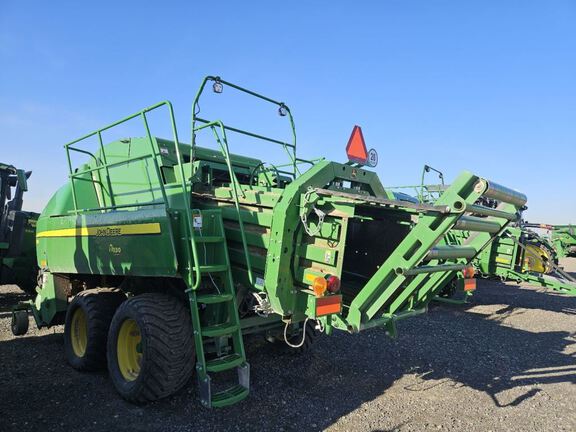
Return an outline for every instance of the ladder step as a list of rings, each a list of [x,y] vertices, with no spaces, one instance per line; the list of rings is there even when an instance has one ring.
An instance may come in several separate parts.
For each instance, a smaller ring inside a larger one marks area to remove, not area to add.
[[[221,236],[195,236],[195,241],[198,243],[215,243],[224,242],[225,238]]]
[[[223,323],[212,326],[209,326],[202,328],[201,332],[203,336],[208,337],[215,337],[227,335],[231,334],[239,329],[239,325],[232,323]]]
[[[230,268],[225,264],[221,264],[223,265],[202,265],[198,267],[201,274],[202,273],[213,273],[224,272],[228,270]],[[192,269],[197,270],[197,266]]]
[[[234,298],[232,294],[203,294],[197,296],[197,302],[200,303],[207,304],[211,304],[222,303],[230,301]]]
[[[209,372],[220,372],[234,368],[238,366],[244,362],[244,358],[239,354],[235,353],[207,361],[206,362],[206,370]]]
[[[248,396],[249,390],[241,385],[237,385],[230,388],[220,392],[213,394],[211,402],[213,407],[222,407],[231,405],[236,403],[244,399]]]

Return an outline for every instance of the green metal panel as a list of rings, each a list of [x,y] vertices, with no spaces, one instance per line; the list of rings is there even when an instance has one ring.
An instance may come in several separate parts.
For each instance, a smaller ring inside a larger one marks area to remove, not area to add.
[[[54,273],[66,273],[145,276],[176,276],[178,270],[171,223],[164,208],[94,214],[76,215],[40,218],[37,235],[39,267],[48,268]]]

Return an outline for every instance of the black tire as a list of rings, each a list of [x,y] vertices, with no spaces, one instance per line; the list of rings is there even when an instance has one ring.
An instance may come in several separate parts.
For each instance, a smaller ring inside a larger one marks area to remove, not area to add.
[[[118,289],[104,288],[97,288],[83,291],[76,295],[68,307],[65,323],[64,336],[65,353],[68,363],[74,368],[81,371],[91,371],[106,368],[106,351],[108,331],[113,317],[116,310],[127,297]],[[79,333],[85,331],[85,338],[80,338]],[[80,315],[85,317],[85,322],[81,323]]]
[[[166,397],[178,391],[190,380],[195,364],[195,351],[190,312],[181,301],[170,295],[155,293],[146,293],[129,299],[117,310],[109,330],[107,355],[109,374],[116,389],[124,399],[134,403],[146,403]],[[124,359],[121,366],[119,357],[129,355],[124,352],[132,342],[127,341],[121,334],[125,326],[132,326],[129,337],[138,337],[136,368],[130,368]]]
[[[12,312],[11,330],[14,336],[21,336],[27,333],[29,326],[29,322],[28,311],[24,310],[17,310]]]

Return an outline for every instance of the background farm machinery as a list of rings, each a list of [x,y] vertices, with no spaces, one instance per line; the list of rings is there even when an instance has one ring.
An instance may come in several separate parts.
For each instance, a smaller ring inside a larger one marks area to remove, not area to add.
[[[548,238],[541,236],[520,223],[518,226],[510,227],[497,239],[482,252],[475,263],[480,275],[487,277],[496,277],[506,280],[529,283],[572,295],[576,295],[576,280],[569,274],[565,272],[558,262],[558,257],[554,248]]]
[[[568,225],[555,225],[545,224],[527,223],[526,226],[532,228],[536,228],[546,230],[548,231],[550,239],[559,258],[570,257],[576,257],[576,226],[570,224]]]
[[[107,366],[116,390],[129,401],[146,402],[170,395],[186,384],[195,369],[201,403],[207,407],[231,405],[249,395],[250,371],[243,345],[244,334],[259,333],[299,349],[307,346],[315,329],[331,334],[335,329],[353,333],[380,326],[394,336],[397,321],[426,311],[428,303],[458,274],[470,275],[471,261],[515,219],[527,200],[524,195],[465,171],[432,202],[401,201],[355,156],[354,162],[308,161],[297,157],[294,123],[288,105],[214,77],[205,78],[193,104],[191,145],[180,142],[171,103],[162,102],[65,145],[69,164],[69,181],[52,196],[37,222],[37,258],[41,273],[37,298],[14,312],[14,333],[24,334],[30,309],[39,328],[65,324],[65,352],[70,365],[82,371]],[[286,142],[199,117],[199,102],[208,82],[217,94],[228,88],[248,94],[274,106],[278,113],[289,120],[292,139]],[[228,134],[239,134],[286,150],[289,164],[274,166],[256,158],[229,153]],[[124,138],[105,144],[102,135],[133,119],[143,122],[144,138]],[[172,132],[171,140],[152,136],[148,121],[150,111],[167,110]],[[219,373],[236,370],[236,384],[226,385],[216,378]],[[217,151],[195,145],[202,133],[212,138]],[[97,151],[81,147],[89,139],[96,139]],[[74,153],[87,157],[80,165],[73,164]],[[482,202],[497,202],[493,208]],[[461,238],[458,243],[443,240]]]
[[[27,181],[31,173],[0,162],[0,284],[15,284],[28,294],[33,295],[37,284],[36,279],[38,271],[36,263],[35,235],[36,221],[39,215],[35,213],[22,210],[24,192],[28,190]]]
[[[570,256],[572,257],[576,256],[576,226],[572,225],[554,225],[551,236],[552,241],[555,247],[558,252],[559,257],[566,257]]]

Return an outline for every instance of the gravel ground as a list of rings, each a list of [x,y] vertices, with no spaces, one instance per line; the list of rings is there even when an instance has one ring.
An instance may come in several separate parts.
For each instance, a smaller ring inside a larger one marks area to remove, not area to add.
[[[128,404],[118,397],[106,373],[78,373],[66,365],[63,350],[62,327],[42,331],[32,329],[25,337],[15,338],[11,335],[8,308],[22,297],[14,287],[0,287],[0,381],[2,385],[0,407],[0,431],[19,430],[131,431],[246,430],[412,431],[433,430],[501,431],[576,431],[576,299],[536,288],[481,281],[471,305],[464,307],[433,305],[429,314],[399,322],[399,338],[391,341],[380,328],[357,335],[337,334],[319,339],[312,353],[302,357],[281,354],[273,347],[254,339],[247,342],[247,352],[252,371],[251,397],[239,404],[225,409],[207,410],[200,407],[194,382],[174,397],[143,407]],[[563,262],[568,271],[576,272],[576,258]]]

